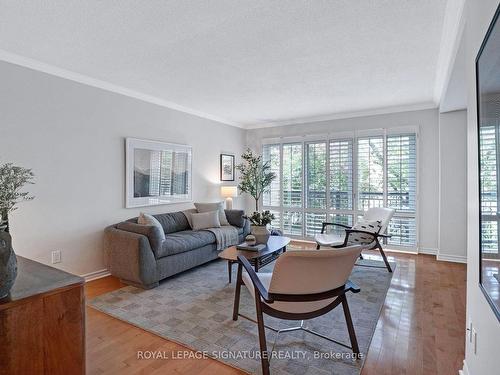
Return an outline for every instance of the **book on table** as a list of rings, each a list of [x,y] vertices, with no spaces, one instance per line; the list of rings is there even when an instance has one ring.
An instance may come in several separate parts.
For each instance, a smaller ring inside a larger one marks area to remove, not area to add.
[[[236,246],[236,247],[238,250],[255,251],[259,251],[263,250],[266,246],[267,245],[263,244],[249,245],[245,242],[241,244]]]

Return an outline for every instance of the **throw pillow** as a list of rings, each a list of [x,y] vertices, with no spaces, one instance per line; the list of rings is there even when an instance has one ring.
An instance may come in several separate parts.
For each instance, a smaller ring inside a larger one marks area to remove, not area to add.
[[[378,233],[381,228],[381,221],[367,221],[360,219],[357,224],[351,228],[355,230],[360,230],[372,233]],[[355,244],[368,245],[374,241],[374,237],[367,234],[361,233],[352,233],[349,235],[348,242],[349,245]]]
[[[214,211],[217,211],[219,216],[220,225],[225,226],[230,225],[227,219],[224,209],[224,202],[218,202],[216,203],[194,203],[195,206],[198,212],[198,213],[202,213]]]
[[[163,228],[159,221],[151,215],[147,214],[141,212],[138,218],[137,223],[142,225],[146,225],[155,226],[159,229],[160,236],[160,240],[163,241],[165,240],[165,233]]]
[[[198,213],[194,213],[191,215],[192,225],[192,229],[196,231],[199,230],[211,228],[216,228],[220,227],[219,215],[219,211],[212,211],[210,212]]]

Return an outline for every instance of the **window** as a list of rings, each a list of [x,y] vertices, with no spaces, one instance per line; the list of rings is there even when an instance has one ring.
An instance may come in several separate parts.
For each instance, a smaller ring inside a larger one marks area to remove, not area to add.
[[[388,241],[393,247],[412,248],[417,247],[417,154],[416,133],[411,132],[403,134],[379,134],[363,137],[349,137],[315,141],[267,144],[263,146],[264,161],[269,162],[274,172],[279,176],[262,199],[263,206],[275,214],[276,218],[272,223],[272,227],[282,229],[285,235],[310,238],[321,231],[323,221],[331,221],[351,226],[368,208],[386,206],[394,208],[396,212],[388,227],[388,232],[393,236]],[[344,233],[343,228],[329,226],[328,230],[341,234]]]

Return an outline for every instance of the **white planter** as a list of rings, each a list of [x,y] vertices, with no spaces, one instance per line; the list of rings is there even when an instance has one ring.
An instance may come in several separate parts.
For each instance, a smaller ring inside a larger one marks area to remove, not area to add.
[[[267,242],[271,234],[267,227],[267,225],[265,226],[260,226],[252,225],[251,228],[251,234],[255,236],[257,244],[267,244]]]

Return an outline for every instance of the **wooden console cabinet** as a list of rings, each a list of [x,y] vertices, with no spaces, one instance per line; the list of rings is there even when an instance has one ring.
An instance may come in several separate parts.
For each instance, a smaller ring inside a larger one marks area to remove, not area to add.
[[[0,375],[75,374],[85,374],[85,328],[84,279],[25,258],[18,256],[18,275],[10,296],[0,300]]]

